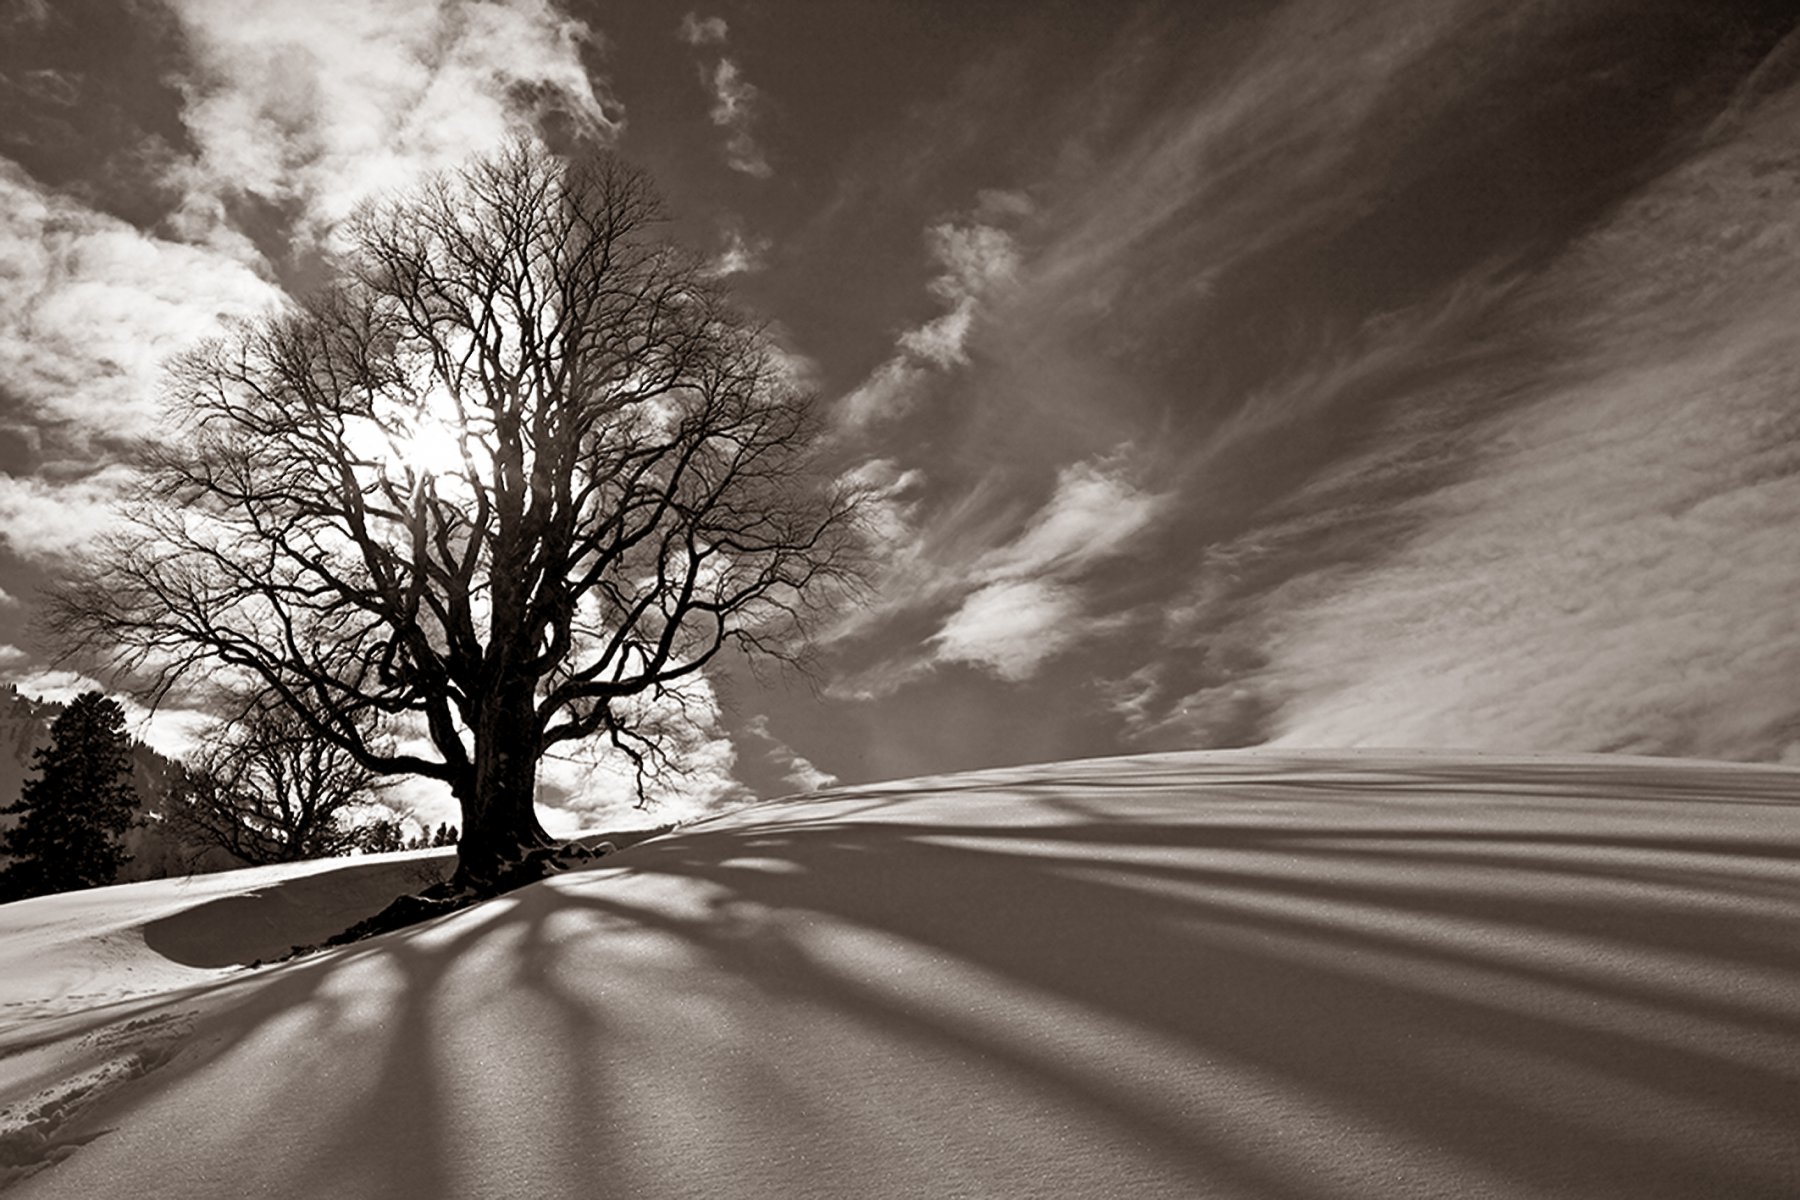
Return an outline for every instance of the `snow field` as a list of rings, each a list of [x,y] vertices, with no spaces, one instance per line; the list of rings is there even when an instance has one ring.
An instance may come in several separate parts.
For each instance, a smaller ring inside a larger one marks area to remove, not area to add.
[[[1248,751],[1094,760],[850,789],[747,807],[454,916],[285,964],[245,969],[272,944],[407,887],[400,865],[374,860],[117,888],[0,907],[0,1068],[0,1180],[21,1197],[1056,1197],[1777,1197],[1800,1192],[1800,770],[1646,760]]]

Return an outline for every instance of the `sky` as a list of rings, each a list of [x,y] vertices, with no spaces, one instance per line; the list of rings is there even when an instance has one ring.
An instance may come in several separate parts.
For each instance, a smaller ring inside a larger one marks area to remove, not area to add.
[[[31,635],[35,590],[58,576],[131,486],[121,448],[157,428],[159,363],[190,342],[318,284],[354,207],[530,129],[591,137],[652,172],[667,202],[672,234],[704,252],[818,395],[832,468],[871,490],[879,561],[867,600],[823,628],[814,679],[721,669],[690,749],[694,795],[739,795],[1126,751],[1254,745],[1637,753],[1800,763],[1800,225],[1800,12],[1789,2],[1423,0],[1166,3],[584,2],[580,0],[0,0],[0,677],[41,695],[81,687]],[[617,784],[616,772],[548,764],[554,798],[574,811]],[[177,748],[192,716],[167,711],[145,733]]]

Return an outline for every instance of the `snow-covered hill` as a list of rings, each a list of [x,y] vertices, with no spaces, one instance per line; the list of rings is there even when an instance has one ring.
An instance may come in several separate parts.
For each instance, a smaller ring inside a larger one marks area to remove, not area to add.
[[[752,806],[437,922],[275,966],[243,966],[358,917],[420,877],[420,856],[356,860],[130,885],[0,907],[0,1174],[21,1198],[54,1197],[1258,1197],[1795,1197],[1800,1179],[1800,771],[1620,758],[1506,758],[1262,751],[1096,760],[898,783]]]

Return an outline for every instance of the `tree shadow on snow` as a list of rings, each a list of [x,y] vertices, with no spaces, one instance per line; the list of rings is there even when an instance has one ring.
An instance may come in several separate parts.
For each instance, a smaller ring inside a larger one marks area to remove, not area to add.
[[[1706,796],[1665,779],[1649,790],[1657,804],[1693,801],[1676,822],[1642,821],[1643,807],[1586,795],[1619,790],[1619,779],[1548,769],[1469,807],[1466,790],[1484,781],[1442,771],[1428,780],[1457,804],[1396,792],[1380,769],[1317,784],[1321,808],[1293,817],[1294,777],[1259,779],[1242,768],[1147,778],[1127,819],[1106,819],[1118,787],[1079,775],[1038,785],[990,779],[976,814],[1032,804],[1056,821],[1036,825],[908,819],[909,795],[880,789],[761,809],[758,822],[711,822],[446,919],[247,978],[242,1018],[221,1020],[198,1058],[213,1062],[293,1020],[350,1054],[279,1063],[265,1093],[241,1098],[244,1129],[277,1119],[299,1094],[334,1098],[326,1132],[305,1161],[270,1164],[290,1194],[454,1196],[482,1166],[481,1125],[505,1122],[510,1195],[671,1195],[701,1185],[667,1174],[710,1156],[723,1195],[909,1194],[893,1176],[857,1176],[856,1154],[904,1137],[918,1178],[973,1194],[1020,1194],[1031,1169],[1042,1195],[1083,1194],[1083,1171],[1144,1174],[1133,1194],[1249,1195],[1304,1200],[1351,1195],[1791,1196],[1800,1182],[1800,954],[1800,810],[1778,772],[1750,798],[1779,817],[1705,822]],[[993,1107],[932,1113],[898,1087],[917,1063],[967,1084]],[[833,1039],[871,1064],[858,1087],[799,1077],[799,1069],[838,1069],[805,1038]]]

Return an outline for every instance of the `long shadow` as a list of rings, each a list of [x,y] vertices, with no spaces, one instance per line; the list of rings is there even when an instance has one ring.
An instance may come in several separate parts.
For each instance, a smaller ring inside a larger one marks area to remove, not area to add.
[[[282,958],[299,947],[316,946],[380,911],[399,896],[448,877],[453,867],[453,850],[426,857],[346,859],[341,866],[290,879],[251,892],[225,896],[148,923],[142,932],[147,946],[164,957],[184,965],[205,968],[258,964]],[[577,840],[590,845],[606,839],[622,849],[659,833],[658,829],[639,829],[584,836]]]
[[[1108,1166],[1149,1171],[1140,1195],[1233,1194],[1292,1200],[1450,1193],[1657,1197],[1787,1197],[1800,1191],[1800,820],[1666,834],[1614,819],[1628,803],[1564,803],[1568,833],[1545,829],[1528,802],[1471,825],[1466,805],[1433,821],[1429,804],[1415,799],[1403,822],[1284,813],[1293,793],[1234,778],[1219,798],[1190,770],[1184,799],[1171,777],[1143,790],[1129,820],[1094,820],[1124,794],[1074,774],[1059,786],[1074,798],[1047,823],[908,821],[904,794],[842,790],[830,804],[773,806],[641,844],[595,871],[569,874],[462,915],[243,978],[244,1020],[224,1012],[199,1062],[250,1051],[301,1012],[330,1046],[347,1027],[368,1057],[353,1065],[321,1146],[280,1168],[280,1194],[459,1195],[452,1115],[531,1108],[526,1177],[535,1195],[678,1194],[648,1171],[629,1116],[657,1093],[620,1054],[640,1044],[616,986],[683,1000],[677,967],[728,1017],[759,1009],[824,1014],[863,1037],[978,1072],[990,1102],[1044,1108],[1099,1140]],[[776,1069],[754,1124],[772,1141],[848,1126]],[[526,1028],[491,1030],[494,1064],[442,1005],[471,966]],[[1095,1029],[1162,1051],[1161,1067],[1107,1068]],[[1350,815],[1392,796],[1375,777],[1320,785]],[[382,1017],[356,1024],[345,996],[372,989]],[[245,1115],[245,1129],[283,1117],[279,1089]],[[1044,812],[1036,792],[996,780],[976,791],[1007,794]],[[945,1128],[980,1129],[993,1113],[944,1113]],[[730,1043],[751,1072],[769,1058],[766,1046]],[[780,1194],[745,1177],[735,1195]],[[827,1150],[786,1145],[795,1162]],[[1022,1149],[996,1142],[995,1165]],[[1055,1156],[1055,1136],[1027,1143]],[[866,1081],[878,1109],[885,1081]],[[693,1154],[718,1150],[701,1132]],[[282,1064],[298,1077],[323,1065]]]

